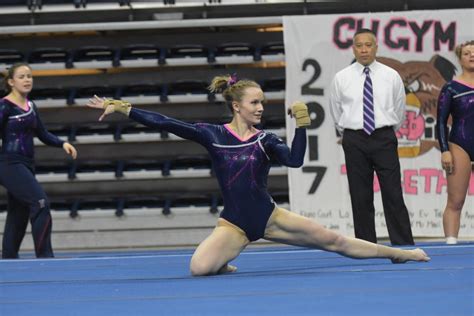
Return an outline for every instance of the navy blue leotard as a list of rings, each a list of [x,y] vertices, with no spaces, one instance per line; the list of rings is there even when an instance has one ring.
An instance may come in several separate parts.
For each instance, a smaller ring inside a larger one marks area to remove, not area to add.
[[[442,89],[438,101],[437,126],[438,138],[440,146],[441,152],[449,151],[448,142],[448,133],[447,122],[450,114],[452,117],[452,126],[449,135],[449,141],[458,145],[464,149],[469,156],[471,161],[474,161],[474,88],[458,81],[453,80],[446,83]]]
[[[53,252],[51,244],[51,231],[52,223],[47,196],[36,179],[34,172],[34,136],[38,137],[42,142],[50,146],[61,147],[65,142],[47,131],[41,121],[34,102],[28,101],[29,107],[26,111],[5,98],[0,100],[0,132],[2,143],[0,154],[0,185],[4,186],[8,193],[8,210],[3,237],[2,258],[18,258],[18,252],[27,227],[28,221],[31,221],[36,257],[53,257]]]
[[[0,131],[2,139],[2,145],[0,153],[0,157],[4,158],[8,157],[12,159],[13,157],[22,158],[29,160],[34,158],[34,136],[36,136],[44,143],[51,146],[60,147],[65,142],[47,131],[39,117],[36,106],[32,101],[28,101],[29,109],[25,111],[4,97],[0,102]]]
[[[215,173],[223,195],[224,205],[221,217],[242,229],[251,242],[263,237],[267,222],[275,207],[275,203],[267,190],[267,179],[271,164],[271,160],[275,160],[281,164],[290,167],[299,167],[303,164],[306,145],[306,131],[302,128],[297,128],[292,144],[291,150],[283,141],[274,134],[263,131],[258,132],[247,140],[242,140],[224,125],[218,125],[202,123],[192,124],[173,119],[157,113],[132,108],[130,118],[149,127],[153,127],[168,131],[181,137],[198,142],[206,148],[210,155]]]

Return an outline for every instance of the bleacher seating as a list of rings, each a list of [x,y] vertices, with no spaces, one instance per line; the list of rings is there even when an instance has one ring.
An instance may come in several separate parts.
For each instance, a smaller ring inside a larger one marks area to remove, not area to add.
[[[4,69],[9,65],[20,62],[24,62],[25,60],[25,56],[21,51],[14,49],[7,49],[3,48],[1,49],[0,50],[0,65],[2,69]]]
[[[153,44],[130,44],[117,48],[105,46],[92,46],[88,45],[74,49],[69,49],[62,47],[51,47],[35,48],[24,52],[16,49],[0,49],[0,69],[4,69],[9,65],[18,62],[28,62],[36,70],[73,68],[80,69],[88,68],[108,69],[117,67],[132,68],[163,66],[180,66],[184,67],[213,64],[244,64],[258,62],[284,62],[284,48],[282,42],[270,42],[255,46],[248,43],[217,43],[213,46],[209,46],[193,44],[181,44],[163,48]]]
[[[37,48],[29,53],[27,60],[30,65],[33,69],[62,69],[69,64],[71,59],[70,52],[63,48]]]
[[[180,80],[168,84],[165,89],[166,101],[169,102],[207,102],[209,99],[209,92],[207,88],[209,84],[207,82],[200,80]]]
[[[216,63],[223,64],[231,63],[238,64],[245,64],[254,62],[255,58],[255,47],[249,43],[237,42],[232,42],[230,43],[225,43],[221,44],[216,47],[215,59]]]
[[[205,64],[208,62],[213,62],[213,60],[210,49],[202,45],[191,44],[187,45],[185,44],[181,44],[168,48],[166,56],[164,63],[171,66],[182,65],[188,65]]]
[[[164,53],[162,49],[155,45],[151,44],[132,44],[127,46],[120,49],[118,59],[121,67],[150,67],[165,63],[164,62]]]
[[[118,65],[118,62],[116,57],[117,51],[112,48],[105,46],[87,46],[76,50],[72,52],[73,67],[78,68],[109,68]]]
[[[282,61],[284,57],[284,43],[282,42],[271,42],[262,45],[257,48],[255,54],[255,59],[256,61],[260,61],[260,60],[268,62],[277,61]]]

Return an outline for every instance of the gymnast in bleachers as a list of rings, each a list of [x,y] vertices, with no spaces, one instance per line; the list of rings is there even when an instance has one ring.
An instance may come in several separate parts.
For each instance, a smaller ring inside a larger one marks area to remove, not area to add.
[[[35,177],[34,164],[34,146],[33,139],[35,135],[46,145],[62,148],[75,159],[77,154],[76,149],[70,144],[60,139],[46,130],[41,120],[35,104],[27,98],[33,87],[32,70],[28,64],[20,63],[10,67],[5,78],[5,89],[8,95],[0,100],[0,134],[2,138],[2,145],[0,153],[0,184],[6,188],[8,195],[8,207],[3,237],[2,252],[2,258],[18,258],[18,252],[25,233],[29,220],[31,221],[35,252],[37,257],[45,258],[54,256],[51,241],[52,222],[49,205],[48,198]]]
[[[352,258],[389,258],[395,263],[412,261],[426,261],[431,260],[422,249],[406,250],[384,246],[345,236],[329,230],[314,221],[279,207],[275,203],[267,190],[267,180],[272,160],[289,167],[299,167],[303,164],[306,147],[306,126],[311,125],[306,104],[299,102],[293,104],[290,113],[296,120],[296,128],[291,149],[277,135],[255,128],[261,121],[265,99],[263,91],[254,80],[239,80],[234,76],[215,76],[210,87],[211,92],[221,92],[234,116],[229,124],[219,125],[203,123],[190,124],[153,112],[132,108],[130,103],[123,101],[106,99],[96,96],[88,101],[87,106],[105,110],[99,120],[114,112],[119,112],[146,126],[168,131],[186,139],[198,142],[208,150],[223,196],[224,208],[213,232],[197,248],[191,260],[190,268],[193,276],[210,275],[236,271],[229,263],[251,242],[261,238],[286,244],[317,248],[333,251]]]

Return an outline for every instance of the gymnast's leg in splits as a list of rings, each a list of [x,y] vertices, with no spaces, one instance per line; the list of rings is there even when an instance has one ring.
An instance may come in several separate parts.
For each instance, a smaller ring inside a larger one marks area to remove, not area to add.
[[[424,251],[420,249],[408,250],[390,247],[373,243],[359,239],[345,236],[330,230],[312,220],[302,216],[277,207],[270,218],[267,225],[264,238],[276,242],[305,247],[316,248],[338,253],[344,256],[357,259],[372,258],[385,258],[390,259],[395,263],[402,263],[408,261],[429,261],[430,259]]]
[[[285,244],[321,249],[338,253],[344,256],[357,259],[378,258],[388,258],[394,263],[403,263],[409,261],[429,261],[430,259],[424,251],[420,249],[406,250],[377,244],[351,237],[345,236],[330,230],[310,219],[277,207],[270,218],[265,231],[264,239]],[[219,219],[218,225],[211,234],[197,248],[191,260],[191,272],[193,276],[213,275],[229,272],[233,272],[237,269],[227,263],[236,258],[250,242],[243,231],[239,228],[225,220]]]
[[[243,231],[236,226],[222,218],[219,218],[217,225],[213,232],[199,245],[192,257],[190,266],[191,274],[194,276],[199,276],[220,274],[235,271],[237,268],[227,263],[236,258],[250,242]]]

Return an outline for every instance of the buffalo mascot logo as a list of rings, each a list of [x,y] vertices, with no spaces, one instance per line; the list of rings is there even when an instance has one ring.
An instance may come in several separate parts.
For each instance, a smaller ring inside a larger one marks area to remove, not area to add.
[[[444,84],[453,78],[456,68],[450,61],[438,55],[434,55],[429,62],[419,61],[411,61],[403,63],[394,59],[381,57],[376,60],[398,71],[404,82],[406,93],[406,117],[404,122],[401,127],[397,132],[397,136],[399,141],[399,157],[415,157],[428,151],[434,147],[438,147],[437,136],[435,130],[437,111],[437,104],[438,96]]]

